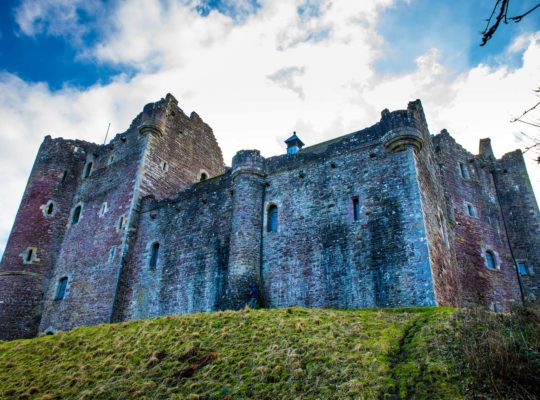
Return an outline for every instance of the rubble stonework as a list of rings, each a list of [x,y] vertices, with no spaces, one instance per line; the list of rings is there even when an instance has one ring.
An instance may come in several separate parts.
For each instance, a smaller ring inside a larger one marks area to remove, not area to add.
[[[420,101],[411,102],[406,110],[383,111],[379,122],[370,127],[308,148],[296,137],[298,145],[290,153],[264,159],[257,150],[240,150],[227,168],[212,130],[196,113],[186,116],[170,93],[165,98],[145,106],[126,132],[117,135],[108,145],[98,145],[81,141],[45,138],[34,165],[0,267],[0,339],[12,339],[88,325],[171,314],[241,308],[245,306],[280,307],[296,306],[345,308],[440,305],[451,306],[482,305],[500,311],[525,299],[538,302],[540,286],[537,272],[540,264],[539,211],[520,150],[495,159],[488,138],[481,141],[479,156],[465,151],[446,131],[434,136],[430,135]],[[271,211],[277,208],[277,220],[270,222]]]

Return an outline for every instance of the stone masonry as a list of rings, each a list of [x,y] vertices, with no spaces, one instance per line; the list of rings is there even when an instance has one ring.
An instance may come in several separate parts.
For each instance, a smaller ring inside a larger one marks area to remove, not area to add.
[[[479,156],[467,152],[445,130],[434,136],[430,134],[420,100],[409,103],[407,110],[383,111],[379,122],[371,127],[307,148],[295,134],[287,141],[288,153],[264,159],[257,150],[238,151],[230,168],[224,165],[222,153],[210,127],[196,113],[186,116],[170,93],[165,98],[145,106],[127,130],[105,145],[46,137],[38,153],[0,267],[0,340],[20,338],[82,326],[162,315],[255,307],[286,307],[293,306],[346,308],[441,305],[450,306],[482,305],[498,311],[525,300],[539,302],[540,215],[520,150],[495,158],[488,138],[481,141]]]

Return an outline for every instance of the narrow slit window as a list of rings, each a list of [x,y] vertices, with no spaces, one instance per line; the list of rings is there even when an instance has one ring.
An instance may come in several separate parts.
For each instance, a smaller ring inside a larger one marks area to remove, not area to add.
[[[468,215],[472,217],[476,217],[476,213],[474,207],[471,205],[469,204],[467,205]]]
[[[86,165],[84,172],[84,178],[87,178],[91,175],[93,164],[94,163],[90,162]]]
[[[149,267],[152,269],[156,268],[158,259],[158,256],[160,244],[158,242],[154,242],[151,246],[149,263]]]
[[[64,171],[62,175],[61,181],[64,182],[66,180],[68,172],[66,171]]]
[[[267,215],[267,232],[277,232],[278,226],[278,208],[276,205],[272,205],[268,208]]]
[[[68,278],[67,277],[63,277],[59,280],[56,293],[55,300],[63,300],[65,296],[68,280]]]
[[[73,212],[72,219],[72,224],[76,224],[79,222],[81,213],[82,207],[83,206],[80,205],[76,206]]]
[[[468,175],[467,168],[464,163],[459,163],[460,170],[462,178],[467,179],[468,179]]]
[[[121,216],[118,223],[118,230],[122,230],[124,225],[124,216]]]
[[[101,217],[103,217],[106,213],[108,208],[107,206],[107,202],[103,202],[100,208],[98,215]]]
[[[519,275],[522,276],[528,275],[528,270],[527,265],[525,261],[518,261],[517,264]]]
[[[54,209],[54,205],[52,202],[48,204],[46,211],[47,214],[50,215],[53,213]]]
[[[32,260],[33,254],[33,249],[29,248],[31,249],[28,249],[27,254],[26,261],[29,262]]]
[[[360,207],[359,198],[357,197],[353,197],[352,201],[353,207],[353,220],[355,221],[359,221],[360,219]]]
[[[109,254],[109,262],[111,262],[113,261],[116,254],[116,246],[112,246],[110,249]]]
[[[495,255],[491,250],[487,250],[485,253],[485,258],[487,267],[490,269],[495,269],[497,268],[497,264]]]

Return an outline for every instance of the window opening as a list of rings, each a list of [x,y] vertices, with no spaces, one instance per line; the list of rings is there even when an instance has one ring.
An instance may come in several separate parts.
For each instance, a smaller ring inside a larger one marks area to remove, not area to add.
[[[93,164],[94,163],[90,162],[85,166],[84,178],[88,178],[91,175]]]
[[[518,261],[517,264],[519,275],[524,276],[524,275],[528,275],[528,271],[526,262],[524,261]]]
[[[149,267],[153,269],[156,268],[157,264],[159,248],[160,246],[158,242],[154,242],[151,247],[151,250],[149,262]]]
[[[47,214],[50,215],[53,213],[54,208],[54,204],[52,202],[48,204],[46,211]]]
[[[99,215],[100,217],[104,216],[107,211],[107,202],[103,202],[100,208]]]
[[[360,219],[360,207],[359,198],[357,197],[353,197],[352,201],[353,205],[353,220],[355,221],[359,221]]]
[[[72,224],[76,224],[79,222],[82,208],[79,204],[78,206],[76,206],[73,212],[72,219]]]
[[[467,169],[464,163],[459,163],[460,170],[462,178],[467,179],[468,177]]]
[[[497,265],[496,258],[494,254],[491,250],[487,250],[485,253],[485,257],[487,266],[489,269],[496,269]]]
[[[26,261],[29,262],[32,260],[33,253],[33,249],[31,247],[29,250],[28,248],[27,254]]]
[[[207,179],[208,177],[206,173],[201,173],[200,180],[201,181],[203,181]]]
[[[56,300],[62,300],[64,299],[68,281],[68,279],[67,277],[63,277],[59,280],[55,299]]]
[[[468,212],[469,216],[474,217],[476,216],[476,213],[474,207],[472,205],[468,204],[467,207]]]
[[[278,224],[278,209],[276,205],[272,205],[268,208],[267,215],[267,232],[277,232]]]
[[[66,180],[67,176],[67,171],[64,171],[62,175],[61,181],[64,182]]]
[[[116,246],[112,246],[110,249],[109,254],[109,262],[113,261],[116,254]]]

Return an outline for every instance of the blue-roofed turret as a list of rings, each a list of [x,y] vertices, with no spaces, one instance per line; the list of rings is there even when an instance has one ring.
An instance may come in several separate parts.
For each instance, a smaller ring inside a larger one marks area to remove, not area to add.
[[[293,154],[298,152],[304,145],[304,144],[299,138],[296,134],[296,132],[293,132],[293,135],[286,140],[284,141],[287,145],[287,154]]]

